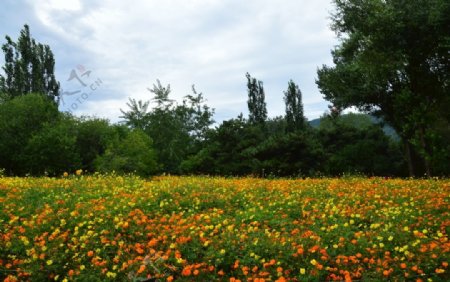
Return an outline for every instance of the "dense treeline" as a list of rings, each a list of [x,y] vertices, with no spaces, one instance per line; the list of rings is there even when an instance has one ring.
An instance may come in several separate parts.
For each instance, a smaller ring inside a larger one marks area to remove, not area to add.
[[[135,173],[145,176],[162,173],[181,174],[253,175],[266,176],[305,176],[338,175],[345,173],[361,173],[369,175],[405,175],[405,166],[398,142],[385,134],[379,124],[374,124],[367,115],[351,114],[338,116],[324,115],[318,127],[311,127],[302,115],[299,126],[289,126],[286,117],[267,119],[254,123],[242,116],[226,121],[212,128],[213,111],[205,104],[202,94],[195,91],[179,104],[169,99],[170,86],[164,87],[158,82],[153,88],[155,107],[149,110],[149,102],[130,100],[127,111],[123,111],[124,124],[112,124],[103,119],[84,117],[80,118],[58,111],[57,106],[42,94],[26,94],[0,103],[0,166],[7,174],[22,175],[60,175],[65,172],[80,169],[91,172],[100,172]],[[295,103],[301,106],[300,94]]]
[[[152,139],[139,130],[132,130],[124,125],[112,125],[107,120],[92,118],[77,118],[65,113],[59,112],[55,104],[48,100],[43,94],[30,94],[20,96],[0,104],[0,168],[4,169],[7,174],[18,175],[60,175],[65,172],[81,169],[89,171],[115,171],[122,173],[135,171],[139,174],[146,175],[156,172],[156,165],[154,149],[152,147]]]
[[[123,122],[114,125],[103,119],[73,116],[58,111],[59,85],[54,76],[54,58],[49,46],[37,43],[31,38],[29,29],[26,25],[15,43],[8,35],[2,49],[5,54],[4,75],[0,75],[0,168],[4,173],[16,175],[57,175],[78,169],[94,172],[136,173],[145,176],[164,173],[177,174],[247,175],[270,176],[334,176],[349,173],[392,176],[450,175],[450,116],[448,31],[450,4],[444,0],[428,1],[335,0],[336,11],[332,18],[332,27],[342,41],[332,52],[334,66],[321,66],[318,72],[317,83],[325,98],[332,103],[330,110],[321,117],[319,124],[308,122],[305,118],[300,88],[293,80],[288,81],[285,93],[279,93],[285,104],[285,115],[273,118],[268,117],[263,82],[246,73],[249,117],[240,116],[214,125],[214,110],[207,105],[202,93],[192,87],[192,92],[179,101],[172,101],[170,85],[164,86],[158,81],[154,84],[147,101],[128,100],[126,109],[121,109]],[[365,114],[341,114],[347,107],[356,107]],[[386,134],[386,124],[395,134]]]

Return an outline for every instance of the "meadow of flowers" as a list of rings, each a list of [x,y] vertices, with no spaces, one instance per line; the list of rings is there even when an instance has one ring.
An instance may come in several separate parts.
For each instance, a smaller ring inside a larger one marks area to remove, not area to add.
[[[450,180],[408,180],[372,178],[311,179],[299,180],[267,180],[251,178],[161,177],[145,180],[136,177],[66,175],[60,178],[0,178],[0,281],[255,281],[325,281],[329,280],[396,281],[449,281],[450,244],[448,237],[450,230],[449,198]]]

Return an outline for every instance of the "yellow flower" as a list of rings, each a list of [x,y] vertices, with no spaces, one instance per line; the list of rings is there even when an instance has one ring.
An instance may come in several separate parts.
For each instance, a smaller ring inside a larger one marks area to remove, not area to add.
[[[52,265],[53,263],[53,261],[51,260],[47,260],[46,263],[48,265]]]
[[[79,176],[81,175],[83,171],[81,170],[83,169],[80,169],[76,170],[76,175]]]
[[[300,268],[300,274],[304,275],[306,272],[305,268]]]
[[[318,262],[314,259],[313,258],[310,262],[311,264],[315,266],[317,263]]]
[[[68,177],[69,174],[66,172],[64,172],[63,175],[63,177]]]

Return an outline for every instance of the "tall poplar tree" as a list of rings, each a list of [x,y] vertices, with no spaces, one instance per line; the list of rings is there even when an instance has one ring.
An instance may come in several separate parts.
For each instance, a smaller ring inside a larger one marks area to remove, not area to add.
[[[286,114],[287,131],[292,132],[300,129],[305,126],[305,120],[303,108],[302,98],[302,94],[298,86],[291,79],[288,83],[288,89],[284,93],[285,108]]]
[[[54,73],[55,62],[52,51],[49,46],[36,42],[31,36],[28,24],[24,26],[16,43],[8,36],[6,36],[6,43],[1,46],[5,56],[5,64],[3,67],[4,75],[0,75],[0,93],[3,93],[3,99],[12,98],[30,93],[40,93],[46,95],[49,99],[55,103],[59,103],[59,94],[60,84],[56,79]]]
[[[249,122],[253,124],[262,124],[266,121],[267,117],[267,110],[265,100],[265,95],[262,81],[259,81],[255,78],[251,77],[249,73],[246,73],[247,80],[248,96],[248,100],[247,105],[248,103],[249,117]]]

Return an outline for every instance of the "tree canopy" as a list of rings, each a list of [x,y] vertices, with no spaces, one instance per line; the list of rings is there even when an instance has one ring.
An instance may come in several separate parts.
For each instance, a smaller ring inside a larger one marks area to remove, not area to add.
[[[303,128],[305,125],[305,119],[303,109],[302,94],[298,86],[291,79],[288,84],[288,89],[284,93],[285,108],[286,114],[287,130],[291,132]]]
[[[327,100],[331,101],[338,108],[356,107],[363,111],[378,115],[395,128],[405,144],[407,151],[415,150],[423,159],[427,174],[431,174],[433,163],[439,153],[435,149],[435,144],[440,142],[436,131],[438,123],[448,128],[450,103],[449,86],[449,78],[450,60],[449,55],[450,3],[445,0],[416,0],[412,1],[394,0],[334,0],[336,10],[332,17],[332,28],[340,38],[341,43],[332,52],[334,66],[324,66],[318,70],[317,84]],[[409,152],[410,173],[413,174],[411,156]]]
[[[56,79],[54,74],[55,68],[55,62],[52,51],[48,45],[38,43],[31,37],[30,30],[28,25],[24,25],[17,42],[13,41],[9,36],[6,36],[6,43],[1,46],[5,56],[4,75],[0,75],[0,93],[5,96],[11,98],[30,93],[38,93],[45,94],[52,102],[59,103],[59,94],[60,84]]]
[[[267,117],[267,110],[265,100],[265,95],[262,81],[260,81],[253,77],[251,77],[249,73],[246,73],[247,82],[248,100],[247,104],[249,112],[249,122],[255,124],[262,124],[266,121]]]

